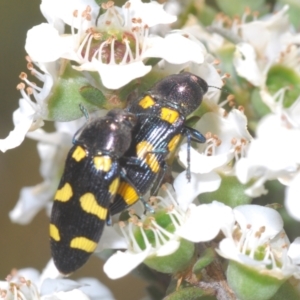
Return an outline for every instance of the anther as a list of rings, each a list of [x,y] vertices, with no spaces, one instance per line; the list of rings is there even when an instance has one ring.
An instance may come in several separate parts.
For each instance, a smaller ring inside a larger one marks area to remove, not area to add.
[[[266,228],[267,227],[263,226],[262,227],[261,226],[259,230],[261,233],[265,232]]]
[[[34,68],[32,63],[30,62],[27,63],[27,68],[28,70],[32,70]]]
[[[205,137],[207,140],[211,138],[212,138],[212,133],[211,132],[207,132],[205,135]]]
[[[23,80],[27,79],[27,74],[25,72],[21,72],[19,76],[20,79]]]
[[[238,105],[238,110],[242,112],[246,111],[245,110],[245,108],[244,107],[240,105],[239,107]]]
[[[215,65],[219,65],[220,64],[220,60],[216,59],[215,59],[212,64]]]
[[[25,84],[22,82],[20,83],[16,86],[17,90],[24,90],[25,88]]]
[[[25,58],[27,62],[32,63],[32,61],[30,57],[31,56],[26,55]]]

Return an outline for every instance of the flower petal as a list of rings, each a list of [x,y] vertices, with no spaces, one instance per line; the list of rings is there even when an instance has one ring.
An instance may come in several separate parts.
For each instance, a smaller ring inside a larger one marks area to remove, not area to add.
[[[115,299],[112,294],[110,290],[103,284],[98,280],[94,278],[82,278],[76,281],[82,285],[80,288],[81,291],[88,296],[90,300],[113,300]]]
[[[181,243],[177,240],[170,240],[160,247],[159,248],[156,252],[156,256],[160,257],[163,256],[167,256],[173,254],[179,248],[180,244]]]
[[[198,174],[206,174],[218,168],[223,166],[229,162],[234,156],[234,155],[233,151],[230,151],[216,155],[208,156],[202,153],[200,153],[193,148],[191,146],[190,151],[190,155],[191,167],[190,165],[191,172]],[[180,145],[180,149],[178,155],[181,164],[187,167],[187,143]]]
[[[258,205],[242,205],[234,208],[233,210],[237,223],[241,226],[242,231],[246,231],[250,224],[251,231],[256,232],[254,231],[259,231],[261,235],[261,240],[266,240],[273,237],[280,232],[283,228],[283,221],[279,213],[275,210],[271,208]],[[259,230],[263,227],[263,231]]]
[[[123,251],[118,251],[108,259],[104,265],[103,269],[107,276],[112,279],[117,279],[122,277],[126,275],[130,272],[141,263],[144,261],[149,254],[152,248],[150,245],[149,247],[139,253],[134,253],[129,251],[121,252]]]
[[[74,67],[75,69],[80,70],[88,70],[97,71],[100,75],[103,84],[106,88],[111,89],[118,89],[127,84],[131,81],[137,78],[142,77],[151,71],[151,66],[147,66],[142,63],[144,62],[139,61],[127,64],[105,64],[99,61],[93,57],[92,62],[84,64],[78,67]]]
[[[0,150],[3,152],[16,147],[20,145],[23,141],[27,132],[28,132],[34,120],[34,117],[35,111],[31,105],[25,100],[20,98],[19,102],[19,106],[21,106],[16,110],[14,111],[13,116],[13,120],[15,127],[9,134],[5,139],[0,139]]]
[[[288,256],[292,259],[293,263],[299,265],[300,263],[300,237],[299,237],[295,239],[293,243],[291,243],[291,244],[288,251]]]
[[[187,218],[185,223],[175,232],[180,236],[190,241],[195,242],[199,242],[208,241],[212,239],[219,233],[220,229],[220,219],[216,218],[215,209],[215,204],[203,204],[198,206],[191,205],[187,213]]]
[[[141,19],[141,21],[143,25],[147,25],[150,27],[152,27],[159,24],[167,24],[175,22],[177,19],[177,17],[171,15],[166,12],[163,8],[164,5],[158,3],[154,1],[152,1],[149,3],[143,3],[142,1],[138,0],[130,0],[130,7],[129,5],[130,13],[130,19],[134,18],[139,19]],[[125,16],[128,14],[127,10],[128,10],[126,3],[122,8]]]
[[[13,209],[9,214],[11,221],[24,225],[30,223],[36,214],[44,207],[45,207],[48,202],[53,196],[53,190],[51,182],[45,181],[33,187],[25,187],[21,189],[20,196],[16,205]]]
[[[152,39],[150,36],[147,40],[147,50],[144,52],[143,57],[156,57],[165,59],[168,62],[174,64],[183,64],[187,62],[202,63],[204,60],[204,49],[202,44],[185,37],[181,34],[177,33],[167,35],[165,38],[156,37]]]
[[[176,197],[177,201],[182,209],[186,210],[189,205],[199,194],[207,192],[211,192],[217,190],[221,183],[221,177],[217,173],[213,172],[208,173],[204,174],[199,174],[191,173],[191,179],[189,183],[186,177],[186,170],[177,176],[175,180],[173,185],[176,192]]]
[[[293,217],[295,220],[300,221],[300,173],[298,173],[298,174],[293,180],[290,185],[286,188],[285,195],[285,206],[289,215]]]
[[[240,43],[236,45],[236,50],[234,54],[234,56],[233,63],[235,67],[237,72],[240,76],[245,78],[255,86],[262,86],[265,81],[265,76],[266,76],[259,68],[257,64],[257,60],[256,55],[254,48],[250,44],[246,43]]]
[[[43,22],[42,24],[35,26],[27,32],[27,36],[26,40],[25,49],[33,61],[44,62],[50,62],[55,61],[60,58],[65,51],[62,46],[61,39],[58,31],[53,27],[49,24]]]
[[[233,260],[245,265],[256,267],[262,267],[266,266],[269,262],[269,260],[264,261],[260,261],[253,259],[250,257],[239,252],[237,247],[232,239],[228,238],[226,238],[221,241],[219,245],[219,249],[215,249],[218,254],[223,257],[227,259]]]

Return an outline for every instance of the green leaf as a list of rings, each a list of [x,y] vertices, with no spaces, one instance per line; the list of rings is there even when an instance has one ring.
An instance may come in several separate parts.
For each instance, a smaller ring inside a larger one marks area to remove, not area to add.
[[[85,86],[89,86],[88,80],[84,77],[82,73],[73,69],[69,62],[67,63],[63,71],[61,76],[59,76],[55,82],[55,84],[52,88],[51,94],[48,100],[48,119],[55,121],[69,121],[77,119],[82,117],[82,113],[79,108],[79,104],[81,104],[90,112],[99,109],[96,105],[92,104],[83,97],[80,92],[81,88]]]
[[[239,300],[268,300],[277,292],[280,287],[284,282],[277,279],[268,275],[259,273],[259,271],[240,264],[231,260],[228,265],[227,274],[228,283],[236,295]],[[287,297],[283,299],[288,299]]]
[[[222,174],[219,174],[222,178],[221,184],[218,190],[208,193],[201,194],[198,198],[201,203],[210,203],[214,200],[221,202],[233,208],[239,205],[248,204],[251,202],[251,198],[245,194],[246,185],[241,184],[235,176],[226,176]]]
[[[181,239],[179,248],[173,253],[167,256],[160,256],[162,257],[155,256],[149,257],[143,262],[149,267],[163,273],[173,274],[182,271],[188,267],[194,254],[194,244],[188,241]]]
[[[215,257],[215,251],[211,248],[207,248],[201,255],[201,256],[194,265],[193,268],[193,273],[195,273],[197,275],[201,273],[202,269],[209,265],[211,263],[212,263]]]
[[[280,89],[286,87],[291,87],[291,89],[286,92],[284,98],[284,107],[290,107],[298,97],[300,93],[300,77],[298,73],[294,69],[281,65],[274,65],[269,71],[267,75],[267,79],[266,84],[271,94],[275,93]]]
[[[98,89],[91,86],[83,86],[79,91],[82,97],[88,102],[100,108],[105,108],[106,100],[106,99],[103,93]]]
[[[187,288],[181,289],[170,294],[166,297],[165,296],[164,300],[197,300],[202,299],[202,296],[205,296],[207,293],[199,288],[193,287],[189,287]],[[213,297],[212,299],[214,299]]]

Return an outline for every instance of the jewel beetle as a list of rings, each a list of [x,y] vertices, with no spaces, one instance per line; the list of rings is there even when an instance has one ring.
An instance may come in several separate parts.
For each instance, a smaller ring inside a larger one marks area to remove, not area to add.
[[[115,196],[119,186],[121,169],[119,159],[128,149],[131,143],[132,131],[136,123],[136,117],[130,112],[118,109],[109,111],[106,116],[89,121],[75,135],[73,139],[73,145],[67,157],[63,174],[54,198],[50,221],[50,242],[52,257],[57,268],[61,273],[66,275],[73,272],[84,264],[95,249],[100,238],[104,227],[110,216],[108,208]]]
[[[191,73],[186,72],[169,76],[159,81],[148,91],[139,98],[131,103],[127,110],[137,116],[137,124],[133,132],[131,145],[121,160],[121,164],[126,173],[127,180],[121,180],[116,196],[110,205],[109,209],[112,215],[119,213],[139,200],[143,200],[142,196],[150,190],[153,185],[159,186],[164,176],[166,168],[166,159],[168,155],[176,149],[183,135],[187,137],[188,145],[188,159],[187,178],[190,179],[189,157],[190,145],[192,140],[199,143],[205,142],[205,137],[198,131],[185,125],[186,117],[196,110],[202,102],[203,96],[208,91],[208,86],[205,80]]]

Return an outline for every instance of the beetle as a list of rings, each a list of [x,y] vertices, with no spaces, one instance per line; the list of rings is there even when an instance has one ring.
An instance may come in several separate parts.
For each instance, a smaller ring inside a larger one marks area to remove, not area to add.
[[[205,137],[198,131],[185,125],[186,117],[196,110],[200,106],[204,94],[208,91],[208,86],[205,80],[188,72],[169,76],[157,82],[152,88],[130,104],[127,110],[137,116],[137,124],[133,131],[131,145],[120,161],[123,168],[126,174],[127,180],[121,179],[120,185],[113,203],[110,204],[109,209],[112,215],[119,213],[139,200],[142,200],[147,209],[147,205],[142,198],[154,185],[158,187],[164,176],[167,167],[166,162],[167,156],[177,148],[182,136],[186,136],[188,143],[188,158],[187,179],[190,180],[190,148],[191,140],[200,143],[206,142]]]
[[[94,251],[100,238],[106,222],[109,221],[110,216],[108,208],[115,196],[119,186],[121,171],[119,159],[129,148],[131,143],[132,131],[136,123],[136,117],[128,111],[117,109],[109,111],[106,116],[87,122],[75,135],[73,139],[73,146],[70,150],[66,160],[64,171],[55,196],[50,219],[50,243],[52,256],[57,269],[64,275],[70,274],[83,265]]]

